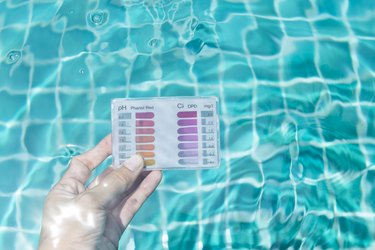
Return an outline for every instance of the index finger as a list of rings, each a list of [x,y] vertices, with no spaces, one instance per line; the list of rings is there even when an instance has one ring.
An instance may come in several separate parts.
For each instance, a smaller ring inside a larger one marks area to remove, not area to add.
[[[62,176],[61,183],[68,179],[72,179],[79,182],[84,185],[90,176],[92,170],[102,163],[106,158],[112,154],[112,148],[111,146],[112,142],[112,138],[110,134],[103,139],[93,148],[86,152],[80,155],[76,156],[71,160],[69,168],[63,177]]]

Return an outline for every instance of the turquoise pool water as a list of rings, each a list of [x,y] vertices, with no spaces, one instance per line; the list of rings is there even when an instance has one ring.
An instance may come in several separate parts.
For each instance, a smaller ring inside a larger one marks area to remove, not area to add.
[[[327,1],[323,0],[299,1],[286,0],[262,1],[182,1],[113,0],[105,1],[0,0],[0,249],[35,249],[38,241],[43,202],[48,191],[65,171],[71,156],[85,151],[110,132],[110,99],[121,97],[190,96],[214,95],[220,98],[222,163],[219,169],[199,171],[165,171],[163,182],[134,219],[121,241],[121,249],[282,249],[310,249],[314,248],[355,249],[375,248],[375,79],[375,2],[360,0]],[[108,164],[103,164],[94,174],[100,173]]]

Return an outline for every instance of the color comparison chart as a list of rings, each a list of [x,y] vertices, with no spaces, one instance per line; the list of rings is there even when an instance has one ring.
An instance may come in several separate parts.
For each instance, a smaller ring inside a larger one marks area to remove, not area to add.
[[[145,158],[146,169],[186,169],[209,168],[220,166],[220,159],[219,122],[217,109],[219,100],[215,97],[172,97],[170,98],[130,99],[116,99],[112,100],[112,124],[113,158],[113,165],[118,166],[125,160],[135,154],[140,154]]]

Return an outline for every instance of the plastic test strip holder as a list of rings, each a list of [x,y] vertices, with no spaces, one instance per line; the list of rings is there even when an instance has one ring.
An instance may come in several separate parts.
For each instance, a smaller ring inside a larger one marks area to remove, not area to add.
[[[115,167],[120,165],[123,161],[135,154],[140,154],[145,158],[146,169],[150,170],[159,169],[201,169],[218,167],[220,164],[220,135],[218,111],[218,99],[215,97],[162,97],[156,98],[112,99],[112,131],[113,163]]]

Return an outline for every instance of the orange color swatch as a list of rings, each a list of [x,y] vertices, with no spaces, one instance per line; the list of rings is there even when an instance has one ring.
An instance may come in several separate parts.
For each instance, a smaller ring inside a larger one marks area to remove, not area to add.
[[[155,139],[154,136],[136,136],[136,143],[143,143],[154,142]]]

